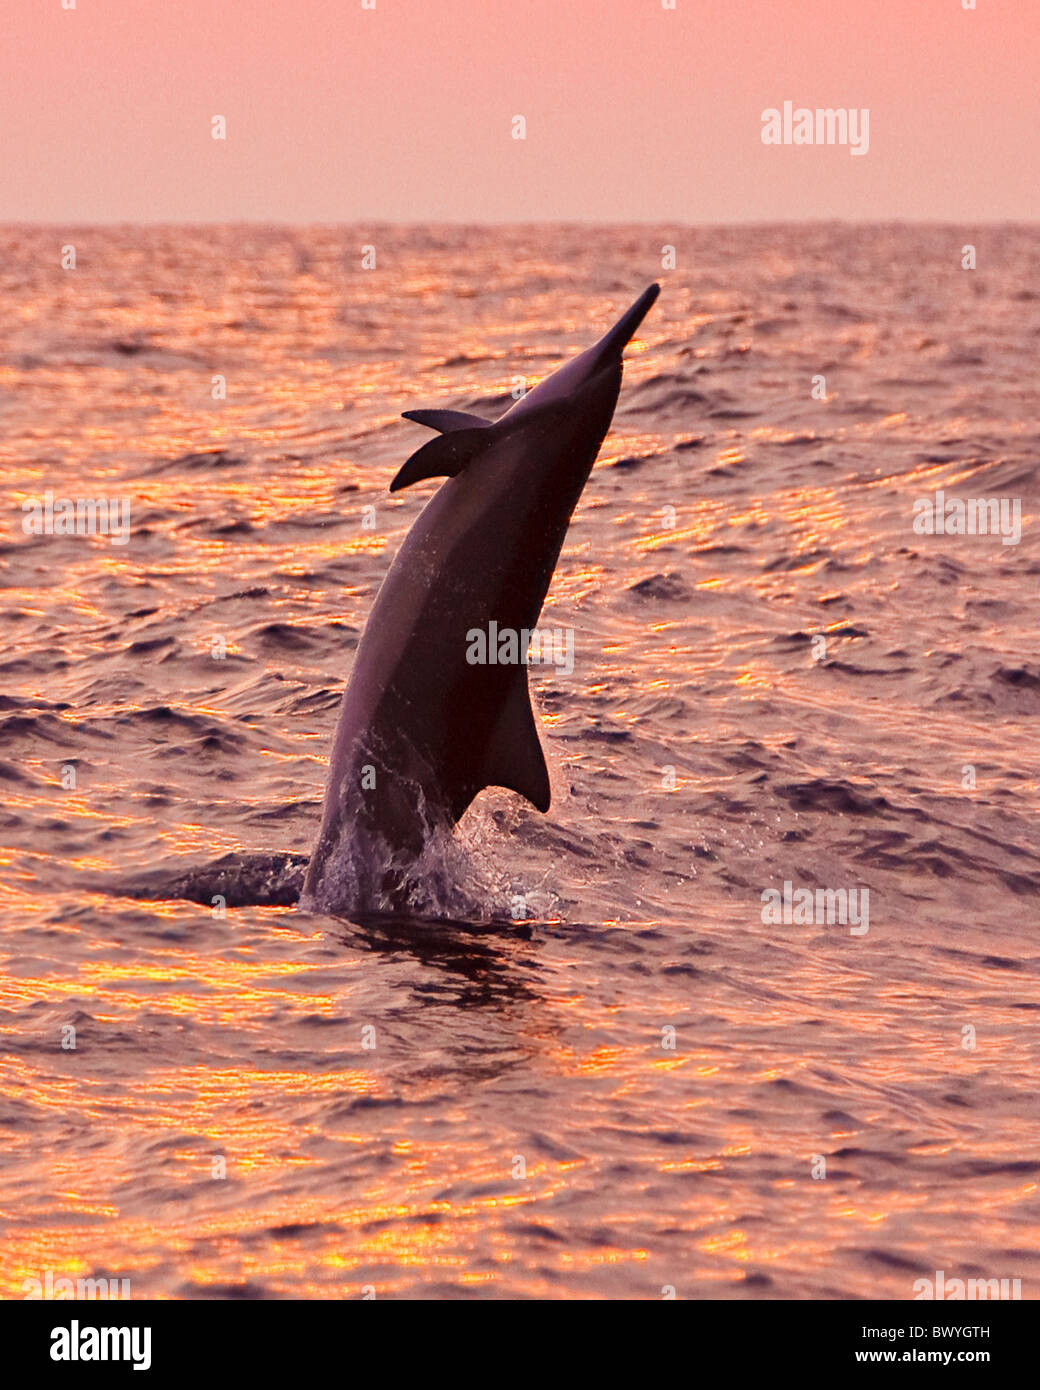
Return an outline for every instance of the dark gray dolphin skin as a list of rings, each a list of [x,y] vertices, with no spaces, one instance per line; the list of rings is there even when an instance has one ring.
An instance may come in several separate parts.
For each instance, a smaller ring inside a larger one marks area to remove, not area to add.
[[[646,290],[596,345],[567,362],[494,422],[455,411],[408,411],[404,417],[441,432],[410,457],[391,483],[391,492],[435,476],[446,478],[413,525],[379,590],[363,634],[344,697],[331,758],[321,827],[305,878],[300,906],[330,912],[362,909],[391,910],[408,904],[409,877],[433,832],[452,829],[478,792],[489,785],[512,789],[544,813],[550,806],[550,782],[529,697],[526,664],[469,664],[471,630],[534,630],[574,511],[612,419],[622,379],[622,352],[660,292],[656,283]]]

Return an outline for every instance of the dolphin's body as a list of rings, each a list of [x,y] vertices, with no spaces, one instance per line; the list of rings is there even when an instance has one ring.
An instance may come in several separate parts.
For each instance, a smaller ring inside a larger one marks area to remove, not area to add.
[[[409,411],[406,417],[441,431],[407,461],[390,486],[392,491],[428,477],[447,477],[415,522],[385,578],[367,622],[343,701],[332,754],[320,833],[306,873],[300,905],[329,912],[408,906],[410,877],[431,834],[452,828],[481,789],[492,785],[515,790],[544,813],[550,805],[550,783],[528,691],[523,651],[517,664],[470,664],[472,631],[535,629],[572,514],[611,422],[622,381],[622,352],[660,291],[652,284],[598,344],[571,360],[522,398],[496,423],[453,411]]]

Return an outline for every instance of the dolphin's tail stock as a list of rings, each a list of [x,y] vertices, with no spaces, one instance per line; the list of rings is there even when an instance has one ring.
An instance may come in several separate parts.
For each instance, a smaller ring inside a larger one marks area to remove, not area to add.
[[[212,863],[171,873],[167,871],[151,871],[110,886],[108,891],[115,895],[154,901],[181,899],[214,907],[219,899],[228,907],[265,906],[293,906],[298,902],[309,856],[294,853],[280,852],[260,854],[230,853]]]

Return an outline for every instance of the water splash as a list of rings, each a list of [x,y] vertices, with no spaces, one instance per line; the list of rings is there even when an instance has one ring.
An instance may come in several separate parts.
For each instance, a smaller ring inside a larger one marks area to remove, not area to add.
[[[298,905],[306,911],[386,913],[482,922],[555,917],[561,900],[541,882],[532,886],[501,862],[502,851],[518,833],[521,812],[515,806],[505,813],[482,805],[472,808],[454,830],[426,808],[420,787],[414,789],[425,825],[423,844],[417,856],[392,850],[379,835],[359,828],[344,835],[329,858],[318,890],[302,894]]]

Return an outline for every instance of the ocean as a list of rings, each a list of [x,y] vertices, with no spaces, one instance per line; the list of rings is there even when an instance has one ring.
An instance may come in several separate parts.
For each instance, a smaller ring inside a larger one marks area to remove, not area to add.
[[[0,911],[0,1295],[20,1299],[33,1280],[123,1278],[140,1298],[914,1298],[935,1277],[1019,1279],[1026,1299],[1040,1288],[1040,919],[1040,644],[1036,630],[1040,556],[1040,230],[839,224],[727,227],[0,227],[0,604]],[[285,906],[227,908],[119,895],[136,875],[185,871],[226,854],[311,851],[342,688],[379,582],[434,484],[388,494],[389,479],[427,435],[400,412],[440,406],[498,416],[521,390],[593,342],[653,279],[663,292],[630,347],[615,421],[573,520],[541,623],[573,634],[573,666],[529,670],[555,799],[544,817],[505,791],[486,791],[466,815],[440,867],[469,907],[432,919],[339,920]],[[116,534],[61,534],[42,504],[118,498]]]

